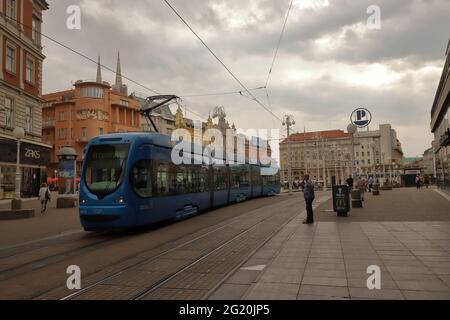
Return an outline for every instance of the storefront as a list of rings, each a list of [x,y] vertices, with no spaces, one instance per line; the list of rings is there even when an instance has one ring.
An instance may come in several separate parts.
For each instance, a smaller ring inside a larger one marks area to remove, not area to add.
[[[41,183],[47,182],[46,167],[50,162],[50,155],[51,147],[44,144],[28,141],[21,142],[20,153],[21,192],[21,197],[26,198],[37,197]],[[14,198],[15,190],[16,164],[17,158],[17,140],[0,137],[0,200],[10,199]]]
[[[450,108],[446,117],[438,130],[439,139],[438,148],[436,154],[436,163],[437,183],[439,187],[446,189],[450,191],[450,123],[449,119],[450,115]]]

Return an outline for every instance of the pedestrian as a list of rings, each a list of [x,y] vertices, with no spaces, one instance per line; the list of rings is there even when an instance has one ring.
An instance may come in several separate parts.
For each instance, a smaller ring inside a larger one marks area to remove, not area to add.
[[[416,178],[415,180],[417,189],[420,189],[421,185],[420,187],[421,181],[419,173],[418,175],[417,173]]]
[[[314,222],[313,213],[313,209],[312,205],[315,197],[314,188],[314,184],[309,181],[310,176],[307,173],[304,177],[304,198],[306,203],[307,217],[303,222],[303,224],[313,224]]]
[[[359,176],[357,182],[357,188],[360,192],[362,202],[363,200],[364,202],[364,195],[366,187],[365,181],[363,180],[361,176]]]
[[[373,183],[374,181],[373,176],[370,176],[368,180],[369,193],[370,192],[372,192]]]
[[[429,175],[425,175],[424,178],[424,184],[428,190],[430,183],[430,179]]]
[[[48,187],[46,183],[42,183],[41,187],[39,191],[39,199],[41,203],[41,213],[43,213],[46,211],[48,202],[51,201],[51,195]]]
[[[350,191],[353,189],[354,184],[354,180],[352,176],[350,175],[348,179],[347,178],[346,182],[349,187]]]

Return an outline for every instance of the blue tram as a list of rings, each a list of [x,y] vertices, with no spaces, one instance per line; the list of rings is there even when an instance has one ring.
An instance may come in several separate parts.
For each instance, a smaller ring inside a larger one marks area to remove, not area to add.
[[[152,224],[163,220],[180,219],[214,208],[256,197],[274,195],[280,193],[280,187],[278,169],[247,164],[221,165],[192,164],[174,165],[171,159],[173,144],[169,136],[153,133],[123,133],[97,137],[91,140],[87,147],[82,169],[79,196],[79,208],[81,224],[86,231],[92,231],[129,228]]]

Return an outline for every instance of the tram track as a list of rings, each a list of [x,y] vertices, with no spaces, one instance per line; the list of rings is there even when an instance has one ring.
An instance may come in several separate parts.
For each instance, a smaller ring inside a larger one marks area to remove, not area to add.
[[[83,274],[82,283],[85,290],[101,283],[105,283],[122,273],[159,258],[170,259],[187,260],[210,251],[212,247],[216,247],[230,239],[225,237],[225,232],[228,236],[231,232],[230,225],[234,224],[234,228],[243,228],[250,227],[248,221],[257,219],[259,211],[266,208],[271,208],[272,212],[276,212],[279,205],[285,204],[289,197],[279,196],[272,198],[261,198],[198,215],[194,218],[143,230],[139,233],[134,232],[125,236],[109,238],[109,233],[101,233],[93,234],[94,238],[90,238],[91,234],[83,234],[80,240],[79,232],[49,237],[20,244],[0,249],[0,270],[4,267],[3,276],[0,280],[1,293],[0,299],[48,299],[52,300],[64,298],[73,293],[64,286],[67,278],[65,271],[68,265],[79,265],[82,269]],[[16,263],[20,260],[11,261],[6,264],[4,259],[27,254],[31,255],[25,263]],[[47,247],[55,254],[48,254]],[[85,239],[91,242],[80,244]],[[75,296],[80,296],[83,292],[77,292]],[[240,223],[244,217],[247,223]],[[70,246],[74,250],[66,250]]]
[[[110,293],[99,294],[99,291],[108,290],[108,287],[115,287],[114,283],[119,283],[123,280],[126,283],[136,285],[134,278],[138,278],[143,274],[149,275],[151,274],[156,275],[152,283],[144,284],[145,288],[140,288],[126,287],[125,293],[120,293],[119,298],[141,300],[154,293],[174,279],[211,258],[217,258],[217,254],[227,250],[228,254],[234,250],[232,245],[241,244],[241,249],[252,243],[248,248],[252,251],[257,249],[258,245],[261,245],[286,223],[298,214],[289,214],[285,212],[280,213],[281,219],[275,228],[272,227],[274,222],[270,223],[270,220],[277,220],[273,213],[274,211],[269,208],[262,219],[257,217],[262,214],[257,209],[249,215],[245,215],[245,219],[251,220],[256,218],[257,221],[236,232],[222,243],[212,247],[210,246],[196,256],[190,261],[181,263],[171,271],[163,273],[157,270],[145,272],[146,267],[151,266],[150,269],[157,267],[157,263],[170,261],[170,254],[182,249],[182,252],[193,251],[209,243],[215,243],[212,239],[207,238],[213,234],[216,239],[220,231],[237,224],[240,219],[242,226],[249,223],[242,223],[243,217],[240,216],[233,218],[217,228],[213,228],[207,232],[173,247],[156,254],[124,268],[88,285],[79,291],[64,296],[59,300],[83,299],[116,297],[110,296]],[[259,236],[252,239],[251,233],[259,228],[265,231],[259,230]],[[290,207],[294,200],[290,199],[281,203],[286,207]],[[240,256],[239,263],[246,257]],[[245,253],[250,254],[249,250],[244,250]],[[265,228],[261,227],[265,224]]]

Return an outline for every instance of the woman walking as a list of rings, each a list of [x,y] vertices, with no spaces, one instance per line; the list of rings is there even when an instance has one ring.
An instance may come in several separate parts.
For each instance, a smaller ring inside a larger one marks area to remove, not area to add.
[[[44,213],[46,210],[48,201],[51,201],[51,196],[50,192],[46,183],[42,183],[41,187],[39,191],[39,197],[41,204],[41,213]]]

